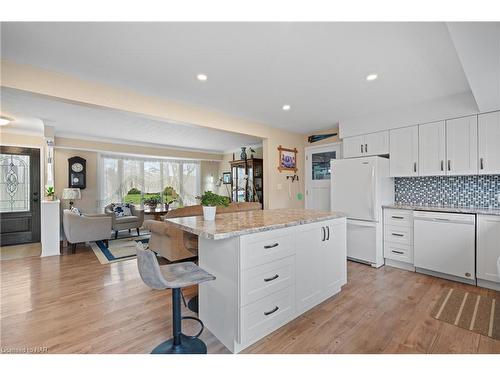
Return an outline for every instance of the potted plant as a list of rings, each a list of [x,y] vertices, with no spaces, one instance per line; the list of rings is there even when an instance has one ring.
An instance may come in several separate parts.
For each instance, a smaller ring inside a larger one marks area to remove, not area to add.
[[[200,198],[201,204],[203,207],[204,220],[211,221],[215,220],[216,209],[218,205],[219,206],[227,207],[230,203],[228,197],[221,196],[210,191],[205,191]]]
[[[161,202],[161,199],[159,194],[153,194],[144,199],[144,204],[148,206],[152,210],[156,209],[157,205]]]
[[[166,210],[168,211],[171,204],[175,202],[179,202],[180,198],[178,194],[172,186],[166,186],[163,191],[163,194],[165,206]]]
[[[49,201],[53,201],[55,197],[55,191],[53,186],[48,186],[46,189],[45,194],[46,192],[46,199]]]

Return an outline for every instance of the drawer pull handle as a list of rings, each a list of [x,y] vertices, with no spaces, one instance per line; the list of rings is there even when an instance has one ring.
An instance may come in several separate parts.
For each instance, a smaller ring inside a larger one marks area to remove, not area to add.
[[[391,218],[396,219],[401,219],[401,220],[405,218],[401,216],[391,216]]]
[[[390,233],[394,236],[400,237],[404,237],[404,234],[396,233]]]
[[[277,273],[275,276],[268,278],[264,278],[265,283],[266,282],[269,282],[274,280],[278,278],[279,276]]]
[[[395,250],[390,250],[394,253],[399,254],[401,255],[405,253],[404,252]]]
[[[278,246],[279,244],[280,243],[275,243],[271,245],[265,245],[264,248],[267,249],[273,248]]]
[[[270,315],[274,313],[279,310],[279,308],[277,305],[275,308],[267,312],[264,312],[264,314],[265,316]]]

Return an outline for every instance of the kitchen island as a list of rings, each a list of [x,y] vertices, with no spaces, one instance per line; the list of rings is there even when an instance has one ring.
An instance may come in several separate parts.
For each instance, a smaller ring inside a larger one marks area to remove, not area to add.
[[[233,353],[237,353],[338,292],[347,281],[346,270],[346,217],[343,213],[300,209],[271,209],[223,214],[217,215],[215,221],[204,221],[202,217],[187,217],[166,219],[172,224],[183,230],[199,235],[199,266],[215,276],[216,280],[199,285],[199,316],[209,330]]]

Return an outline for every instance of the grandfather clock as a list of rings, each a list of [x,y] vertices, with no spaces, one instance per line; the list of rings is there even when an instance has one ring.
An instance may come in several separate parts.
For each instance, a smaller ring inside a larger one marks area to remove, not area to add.
[[[72,188],[76,188],[85,189],[86,185],[86,160],[80,157],[76,156],[68,159],[68,174],[69,178],[68,187]]]

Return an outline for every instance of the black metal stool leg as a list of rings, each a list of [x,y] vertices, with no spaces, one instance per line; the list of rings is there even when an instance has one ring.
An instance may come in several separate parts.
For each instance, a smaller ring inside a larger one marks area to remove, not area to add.
[[[190,311],[197,313],[199,312],[199,308],[198,295],[193,297],[188,301],[188,302],[187,306]]]
[[[155,348],[152,352],[152,354],[207,354],[207,348],[204,342],[197,337],[201,334],[201,330],[198,335],[190,337],[182,334],[182,330],[181,323],[183,318],[181,316],[181,292],[180,288],[172,289],[172,304],[173,326],[173,338],[162,343]],[[183,336],[185,340],[181,340]]]

